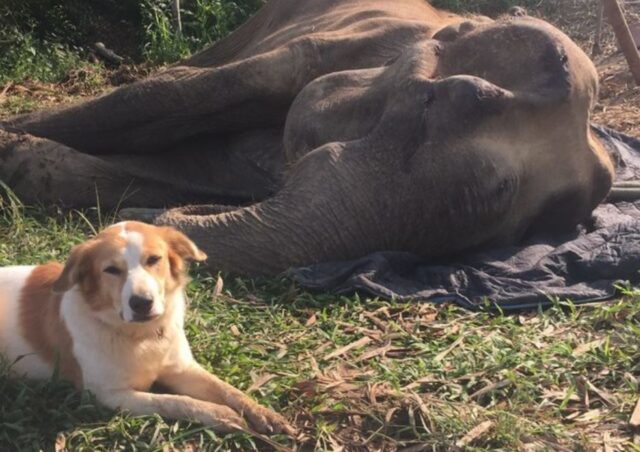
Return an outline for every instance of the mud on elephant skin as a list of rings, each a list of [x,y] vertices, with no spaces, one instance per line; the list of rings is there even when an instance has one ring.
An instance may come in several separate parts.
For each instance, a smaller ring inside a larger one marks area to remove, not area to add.
[[[155,221],[175,225],[190,235],[209,256],[212,268],[243,274],[275,274],[294,266],[358,257],[379,250],[408,251],[433,258],[483,246],[514,242],[530,232],[571,227],[583,220],[608,193],[613,179],[613,163],[588,127],[591,107],[597,96],[597,74],[591,62],[575,44],[548,23],[518,14],[493,21],[483,18],[471,20],[436,10],[423,0],[271,0],[251,20],[225,39],[189,59],[150,78],[78,105],[16,117],[2,124],[0,135],[0,175],[26,203],[37,200],[77,206],[94,204],[96,185],[103,204],[151,207],[232,200],[253,204],[233,210],[203,207],[170,209]]]

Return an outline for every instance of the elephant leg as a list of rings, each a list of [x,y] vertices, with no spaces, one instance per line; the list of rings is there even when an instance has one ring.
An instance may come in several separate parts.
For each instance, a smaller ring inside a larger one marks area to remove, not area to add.
[[[82,207],[100,205],[107,208],[111,208],[123,203],[163,205],[169,202],[180,202],[179,195],[171,190],[170,186],[155,181],[137,177],[135,169],[128,167],[115,159],[108,161],[96,156],[87,155],[55,142],[23,134],[13,134],[0,130],[0,178],[18,197],[25,204],[43,203]]]
[[[149,154],[178,148],[184,141],[198,135],[226,135],[236,132],[281,125],[284,121],[286,110],[293,96],[292,87],[295,83],[284,71],[272,70],[279,67],[292,67],[291,57],[284,49],[271,57],[258,57],[235,65],[212,69],[179,67],[169,69],[149,78],[121,88],[98,98],[66,107],[29,114],[10,119],[0,124],[0,128],[50,139],[84,153],[97,155],[106,154]]]
[[[273,166],[262,165],[260,158],[268,160],[268,156],[242,152],[259,137],[273,137],[260,150],[271,149],[272,154],[280,154],[279,132],[269,132],[251,137],[242,137],[226,143],[228,147],[222,150],[214,149],[205,152],[197,143],[177,156],[170,153],[147,155],[88,155],[56,142],[26,134],[16,134],[0,130],[0,180],[12,189],[24,203],[31,204],[40,202],[79,207],[95,206],[99,200],[101,207],[132,206],[163,207],[192,202],[230,202],[241,203],[264,198],[274,190],[278,183],[277,176],[282,169],[273,162],[283,159],[272,158],[270,162]]]
[[[38,112],[10,119],[0,124],[0,128],[28,133],[64,144],[81,152],[93,154],[146,154],[178,149],[187,140],[197,136],[222,136],[259,129],[284,126],[288,110],[295,96],[311,81],[324,74],[348,69],[379,66],[396,57],[408,46],[420,39],[424,26],[416,23],[401,27],[391,27],[343,36],[317,36],[311,35],[296,39],[274,50],[220,67],[205,68],[178,66],[168,69],[153,76],[95,99],[60,109]]]

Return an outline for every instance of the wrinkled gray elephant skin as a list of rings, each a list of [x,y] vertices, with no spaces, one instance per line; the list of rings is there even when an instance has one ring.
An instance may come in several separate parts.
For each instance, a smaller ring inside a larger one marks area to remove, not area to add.
[[[597,96],[597,75],[593,64],[575,44],[550,24],[518,14],[496,20],[463,18],[437,10],[422,0],[271,0],[251,20],[225,39],[189,59],[144,80],[83,103],[13,118],[3,123],[0,133],[0,177],[26,202],[41,201],[76,206],[95,205],[97,189],[103,207],[122,205],[152,207],[201,203],[243,203],[248,206],[226,211],[213,205],[171,209],[156,220],[183,229],[207,252],[213,269],[245,274],[275,274],[294,266],[359,257],[378,250],[409,251],[431,259],[485,246],[510,244],[533,232],[569,228],[588,216],[609,191],[613,177],[613,163],[588,127],[590,110]]]

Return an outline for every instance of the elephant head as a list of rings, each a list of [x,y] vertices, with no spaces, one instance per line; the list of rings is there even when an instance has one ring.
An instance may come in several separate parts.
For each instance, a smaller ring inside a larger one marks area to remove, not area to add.
[[[288,112],[284,135],[284,152],[289,166],[282,189],[263,202],[223,214],[170,211],[156,220],[185,229],[208,252],[213,268],[252,274],[273,274],[291,267],[331,260],[355,258],[379,250],[404,250],[434,258],[481,246],[512,243],[530,232],[568,228],[587,218],[594,207],[606,196],[613,179],[613,166],[607,154],[589,130],[589,112],[597,96],[597,74],[591,62],[575,44],[548,23],[530,18],[506,18],[497,22],[465,26],[467,31],[445,41],[428,38],[405,49],[397,58],[380,67],[330,73],[311,82],[298,94]]]

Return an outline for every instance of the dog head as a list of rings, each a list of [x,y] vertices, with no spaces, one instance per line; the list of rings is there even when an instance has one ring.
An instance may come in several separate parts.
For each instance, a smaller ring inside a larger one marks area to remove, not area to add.
[[[110,226],[92,239],[75,247],[72,251],[60,276],[54,284],[53,291],[65,292],[76,286],[92,310],[100,313],[101,317],[110,322],[143,322],[155,320],[163,316],[174,293],[178,290],[182,290],[186,282],[187,261],[203,261],[207,256],[185,235],[170,227],[159,227],[137,222],[127,221]]]

